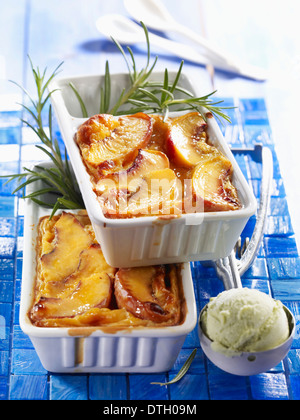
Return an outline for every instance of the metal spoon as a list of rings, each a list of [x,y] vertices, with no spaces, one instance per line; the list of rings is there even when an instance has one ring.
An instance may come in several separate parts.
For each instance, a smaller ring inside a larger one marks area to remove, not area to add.
[[[253,154],[254,159],[262,161],[262,180],[260,194],[260,205],[257,220],[253,234],[244,254],[240,260],[236,259],[234,250],[228,257],[212,262],[215,268],[218,276],[223,282],[225,290],[233,288],[241,288],[242,284],[240,276],[250,267],[256,257],[263,235],[264,228],[270,196],[273,174],[273,162],[271,150],[261,145],[256,145],[254,149],[243,150]],[[223,370],[232,374],[239,375],[253,375],[265,372],[278,364],[287,354],[291,346],[295,333],[295,320],[293,315],[288,308],[284,306],[285,311],[287,315],[290,329],[290,334],[287,340],[278,347],[266,351],[256,352],[235,352],[230,357],[214,350],[211,346],[212,342],[205,334],[202,329],[201,322],[201,317],[206,308],[204,307],[199,317],[198,328],[198,333],[201,346],[207,357],[217,366]]]
[[[219,68],[222,68],[233,71],[241,75],[259,80],[264,80],[268,77],[265,71],[254,66],[241,63],[236,58],[231,56],[229,53],[224,51],[212,42],[174,19],[160,0],[124,0],[125,7],[129,13],[135,20],[143,22],[147,27],[157,30],[164,31],[172,31],[184,36],[191,40],[202,48],[202,54],[209,59],[210,63]]]
[[[290,349],[295,335],[295,318],[288,308],[284,306],[285,311],[289,322],[289,336],[287,340],[280,345],[272,349],[258,352],[238,352],[234,353],[230,356],[224,354],[216,351],[211,346],[212,342],[204,333],[201,326],[201,319],[203,312],[207,309],[204,307],[199,316],[198,329],[198,334],[201,346],[203,351],[208,358],[210,360],[221,369],[229,373],[242,376],[256,375],[267,371],[279,364],[286,356]]]

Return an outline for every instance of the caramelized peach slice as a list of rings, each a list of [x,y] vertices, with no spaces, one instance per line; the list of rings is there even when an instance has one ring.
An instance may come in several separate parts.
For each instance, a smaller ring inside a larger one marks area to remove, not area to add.
[[[119,308],[124,308],[135,316],[142,319],[149,320],[158,323],[164,322],[173,317],[177,319],[180,315],[180,307],[178,294],[175,291],[175,284],[177,276],[175,266],[148,266],[150,267],[127,268],[119,269],[115,277],[114,287],[116,300]]]
[[[54,287],[47,287],[51,284],[59,282],[63,280],[71,274],[78,266],[80,253],[92,243],[92,238],[75,216],[71,213],[63,212],[55,224],[54,227],[55,236],[53,249],[49,253],[41,255],[40,262],[41,278],[43,281],[41,285],[42,293],[47,294],[55,293]]]
[[[80,149],[83,160],[88,168],[94,176],[102,176],[121,169],[135,158],[140,148],[145,148],[150,139],[153,129],[152,118],[144,113],[140,113],[130,116],[115,117],[111,115],[103,114],[94,116],[79,127],[75,138]]]
[[[33,307],[31,313],[31,319],[35,322],[43,318],[51,318],[72,317],[85,312],[90,309],[95,307],[99,308],[108,307],[110,303],[112,294],[112,280],[114,276],[115,270],[107,264],[103,256],[100,246],[97,244],[93,244],[81,253],[80,263],[77,270],[65,280],[64,290],[60,298],[44,297],[43,295]]]
[[[139,183],[141,178],[152,171],[160,169],[165,169],[169,168],[169,161],[167,156],[163,152],[152,150],[139,150],[138,154],[133,163],[127,170],[122,171],[111,174],[106,177],[99,180],[95,189],[98,194],[102,194],[109,189],[126,189],[129,191],[134,191]]]
[[[140,216],[163,215],[178,214],[181,210],[181,184],[173,170],[168,168],[150,172],[142,178],[134,179],[127,189],[112,189],[103,194],[99,199],[106,217],[114,217],[116,214],[118,218],[124,218]]]
[[[206,130],[207,126],[204,120],[198,112],[192,112],[174,119],[170,124],[168,134],[166,140],[166,149],[169,157],[176,165],[188,168],[195,166],[201,159],[204,154],[210,153],[219,154],[218,150],[215,147],[211,146],[206,142],[207,140]]]
[[[232,166],[231,162],[223,156],[208,156],[207,159],[203,159],[196,167],[193,172],[192,179],[192,185],[196,200],[197,199],[203,200],[205,211],[221,211],[236,210],[240,208],[240,204],[236,190],[231,182]]]

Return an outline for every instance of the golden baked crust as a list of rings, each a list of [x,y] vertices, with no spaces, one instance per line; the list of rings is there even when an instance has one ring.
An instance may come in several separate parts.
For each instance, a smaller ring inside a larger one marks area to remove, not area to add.
[[[147,216],[176,215],[187,213],[209,211],[229,211],[241,209],[241,205],[237,191],[232,182],[232,164],[218,149],[209,143],[207,125],[199,113],[192,112],[179,117],[164,119],[160,116],[140,113],[134,115],[119,117],[105,114],[95,115],[80,126],[75,137],[78,146],[103,212],[107,218],[127,218]]]
[[[85,211],[76,215],[68,212],[63,212],[59,215],[54,216],[51,220],[47,217],[41,218],[38,225],[37,258],[37,269],[34,300],[28,315],[33,325],[41,327],[91,327],[108,328],[112,331],[132,327],[148,327],[177,325],[183,322],[185,314],[185,304],[182,289],[180,270],[180,266],[175,265],[120,269],[113,268],[107,264],[103,256],[100,246],[97,242],[89,219]]]

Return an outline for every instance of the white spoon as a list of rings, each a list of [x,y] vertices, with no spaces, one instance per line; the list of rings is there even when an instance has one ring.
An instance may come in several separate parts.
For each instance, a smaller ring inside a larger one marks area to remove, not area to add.
[[[142,27],[124,16],[117,14],[108,14],[97,19],[96,24],[97,30],[109,38],[113,38],[123,45],[132,45],[138,43],[145,43],[146,40],[144,31]],[[149,33],[149,40],[151,45],[155,45],[165,50],[170,52],[176,56],[204,65],[208,63],[208,59],[197,52],[193,48],[181,43],[175,42],[159,36]]]
[[[138,21],[142,21],[147,27],[161,31],[174,31],[187,37],[205,49],[203,53],[214,62],[219,61],[234,67],[234,63],[231,58],[215,45],[186,26],[182,25],[173,18],[161,1],[157,0],[124,0],[125,7],[132,17]]]
[[[138,21],[141,21],[149,28],[161,31],[173,31],[183,35],[202,47],[202,54],[208,58],[210,64],[213,64],[216,68],[232,71],[244,76],[259,80],[267,80],[267,75],[266,71],[255,66],[242,63],[221,49],[213,43],[189,28],[181,24],[174,19],[160,0],[124,0],[124,4],[127,10],[134,19]]]
[[[156,45],[161,48],[172,53],[176,56],[202,65],[212,64],[219,69],[235,73],[258,80],[266,80],[266,75],[264,71],[255,67],[247,66],[247,69],[239,68],[236,66],[232,67],[224,62],[220,63],[216,63],[204,56],[200,54],[193,48],[185,44],[169,40],[154,34],[149,33],[149,40],[151,45]],[[131,45],[138,43],[145,43],[145,35],[142,27],[124,16],[117,14],[107,14],[109,15],[104,15],[97,19],[96,26],[99,31],[110,39],[112,37],[120,43],[120,44]]]

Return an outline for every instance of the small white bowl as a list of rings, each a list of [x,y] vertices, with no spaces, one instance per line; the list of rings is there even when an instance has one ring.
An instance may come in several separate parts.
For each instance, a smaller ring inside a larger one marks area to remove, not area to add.
[[[258,352],[238,352],[230,356],[223,354],[212,349],[211,345],[212,341],[206,336],[201,327],[201,317],[206,307],[204,307],[200,314],[198,322],[198,333],[200,341],[200,344],[204,353],[211,362],[224,371],[235,375],[246,376],[256,375],[267,371],[279,364],[286,356],[292,344],[295,333],[295,320],[293,315],[288,308],[284,306],[288,318],[290,329],[290,334],[287,340],[280,345],[270,350]]]
[[[44,368],[49,371],[70,373],[123,372],[151,373],[168,371],[174,364],[188,333],[195,328],[197,321],[197,312],[192,278],[189,264],[183,264],[182,275],[183,291],[186,302],[186,316],[184,321],[181,325],[166,327],[129,329],[110,333],[92,327],[68,328],[53,328],[37,327],[32,324],[28,316],[34,297],[34,292],[36,273],[36,247],[38,223],[40,218],[51,213],[49,209],[42,208],[29,200],[25,201],[23,268],[20,309],[20,326],[23,332],[28,335],[32,342]],[[30,184],[26,192],[33,192],[34,184]],[[44,162],[39,164],[46,168],[49,162]],[[75,213],[74,209],[68,211]],[[36,188],[42,186],[37,184]]]
[[[90,218],[98,241],[101,245],[105,258],[110,265],[116,267],[127,267],[206,260],[215,260],[229,255],[236,243],[248,220],[256,211],[257,204],[253,193],[245,179],[227,144],[215,119],[208,117],[208,132],[211,143],[219,148],[232,163],[233,167],[233,182],[238,191],[243,207],[236,211],[230,211],[184,214],[180,217],[164,219],[155,216],[126,219],[109,219],[105,218],[96,195],[93,191],[90,178],[82,161],[79,149],[74,140],[74,136],[79,126],[86,120],[80,117],[80,105],[69,85],[70,81],[76,86],[87,107],[89,116],[99,113],[99,97],[100,87],[103,82],[103,76],[99,75],[92,76],[81,76],[56,79],[49,85],[49,90],[54,91],[51,95],[51,99],[62,135],[65,144]],[[115,74],[111,76],[112,97],[118,97],[120,89],[128,83],[128,74]],[[200,93],[197,87],[194,87],[185,75],[181,75],[181,85],[199,97]],[[163,80],[163,73],[153,73],[152,78],[158,80]],[[175,76],[176,72],[170,72],[170,82]]]

